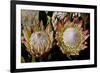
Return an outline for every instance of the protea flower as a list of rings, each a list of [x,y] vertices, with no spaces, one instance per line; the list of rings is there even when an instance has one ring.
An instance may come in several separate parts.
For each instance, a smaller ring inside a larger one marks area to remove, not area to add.
[[[56,26],[58,19],[59,21],[64,19],[64,17],[68,14],[65,12],[54,12],[52,18],[52,23],[55,31],[57,28],[57,24]]]
[[[52,46],[53,38],[53,31],[51,29],[51,24],[47,24],[47,26],[48,27],[44,28],[43,23],[41,20],[37,25],[36,23],[38,22],[35,21],[35,17],[33,21],[34,23],[32,27],[31,27],[27,25],[24,25],[22,31],[23,34],[22,39],[22,44],[23,42],[26,47],[28,52],[32,55],[36,57],[38,57],[45,56],[50,50]]]
[[[86,46],[87,42],[86,41],[89,36],[89,34],[88,30],[83,30],[82,25],[84,25],[82,22],[82,20],[78,21],[77,19],[77,22],[74,22],[74,18],[72,22],[71,23],[70,16],[65,16],[64,19],[63,19],[59,21],[58,20],[56,25],[57,27],[56,31],[56,35],[55,39],[57,40],[57,44],[60,48],[60,49],[64,55],[65,54],[68,56],[75,55],[79,55],[80,51],[85,49],[86,47],[87,49],[87,44]]]

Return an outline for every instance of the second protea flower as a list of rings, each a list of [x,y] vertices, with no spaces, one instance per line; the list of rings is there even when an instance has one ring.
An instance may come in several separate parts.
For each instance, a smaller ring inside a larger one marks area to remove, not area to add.
[[[86,47],[87,49],[87,44],[86,46],[87,42],[88,41],[86,41],[89,36],[89,34],[88,30],[83,30],[82,25],[83,25],[82,21],[79,22],[78,20],[77,23],[73,21],[71,22],[70,18],[69,17],[70,16],[66,16],[63,20],[57,21],[57,25],[56,23],[57,27],[58,28],[60,29],[56,29],[56,37],[55,37],[57,41],[57,45],[59,46],[61,51],[62,51],[62,53],[67,55],[68,56],[75,55],[79,55],[80,51],[85,49]],[[67,19],[66,22],[63,21],[66,19]],[[69,18],[69,21],[68,19]]]

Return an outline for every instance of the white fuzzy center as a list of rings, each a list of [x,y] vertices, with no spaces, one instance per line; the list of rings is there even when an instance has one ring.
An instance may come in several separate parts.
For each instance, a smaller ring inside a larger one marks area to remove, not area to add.
[[[48,35],[44,32],[39,31],[41,32],[36,32],[31,35],[30,41],[30,45],[36,47],[33,49],[38,49],[42,51],[43,50],[45,49],[48,44],[49,46],[48,39]]]
[[[75,29],[76,28],[69,28],[65,30],[63,34],[63,40],[66,45],[71,47],[75,47],[77,43],[78,39],[79,38],[78,33]]]

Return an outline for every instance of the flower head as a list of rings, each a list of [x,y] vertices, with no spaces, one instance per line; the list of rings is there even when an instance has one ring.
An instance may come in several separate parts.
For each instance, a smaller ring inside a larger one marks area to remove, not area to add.
[[[56,32],[56,36],[57,44],[60,48],[64,55],[65,53],[67,56],[74,55],[79,55],[80,51],[85,49],[86,48],[87,48],[86,44],[88,43],[86,41],[89,36],[88,30],[83,30],[82,25],[84,25],[81,21],[76,23],[77,22],[72,21],[71,23],[70,19],[68,20],[66,21],[68,22],[62,23],[59,21],[58,20],[58,24],[55,25],[58,25],[57,27],[59,28],[59,25],[61,26],[59,31],[59,29],[57,29]]]
[[[22,32],[23,33],[22,40],[22,44],[23,42],[26,47],[28,52],[32,55],[36,56],[37,57],[46,55],[50,50],[52,46],[53,38],[53,31],[51,31],[51,24],[48,24],[45,30],[45,28],[44,28],[43,23],[41,20],[37,25],[36,23],[38,22],[35,21],[35,17],[33,21],[34,23],[32,27],[31,25],[31,27],[27,25],[23,27]]]

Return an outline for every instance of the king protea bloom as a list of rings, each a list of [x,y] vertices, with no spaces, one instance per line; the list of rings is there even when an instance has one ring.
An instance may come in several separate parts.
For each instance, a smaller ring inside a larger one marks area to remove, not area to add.
[[[44,56],[49,52],[52,46],[53,38],[53,31],[51,29],[51,24],[47,24],[47,26],[48,27],[44,28],[43,23],[41,20],[38,25],[37,23],[36,25],[35,19],[34,22],[33,27],[27,26],[29,25],[23,26],[22,33],[23,33],[22,40],[22,44],[23,42],[26,47],[28,52],[32,55],[37,57]]]
[[[83,21],[77,22],[79,23],[71,22],[69,16],[66,16],[64,20],[66,19],[66,22],[63,22],[63,19],[62,21],[58,21],[56,25],[57,25],[56,33],[56,37],[55,37],[57,41],[57,44],[60,48],[63,54],[66,54],[68,56],[75,55],[79,55],[80,51],[85,49],[86,47],[87,49],[87,44],[86,46],[87,42],[86,41],[89,36],[89,31],[87,30],[83,30],[82,25],[85,25],[81,22]]]

